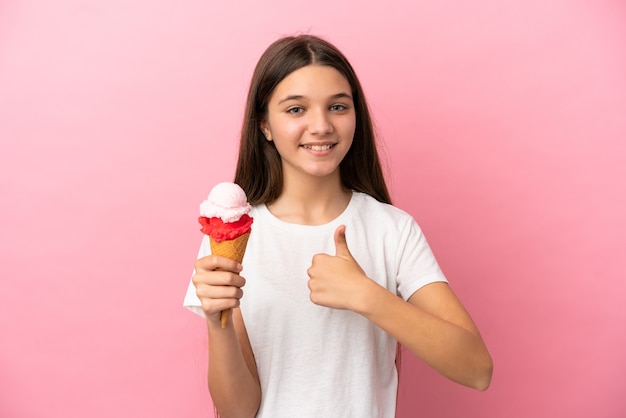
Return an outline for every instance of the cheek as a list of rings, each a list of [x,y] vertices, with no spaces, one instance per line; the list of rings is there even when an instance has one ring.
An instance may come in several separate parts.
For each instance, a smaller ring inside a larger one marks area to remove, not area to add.
[[[298,120],[289,119],[285,120],[279,121],[274,126],[273,132],[275,136],[280,138],[284,138],[284,140],[297,140],[305,128],[302,122]]]
[[[353,140],[356,129],[356,125],[354,121],[350,123],[346,123],[342,128],[342,133],[345,138],[350,138],[350,140]]]

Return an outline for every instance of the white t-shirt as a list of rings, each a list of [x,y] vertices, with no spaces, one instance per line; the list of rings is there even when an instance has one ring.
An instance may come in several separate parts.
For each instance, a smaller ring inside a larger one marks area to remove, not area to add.
[[[395,365],[396,340],[365,318],[351,311],[337,310],[313,304],[309,298],[307,270],[315,253],[335,254],[334,231],[340,225],[346,225],[346,240],[352,254],[369,278],[406,300],[419,288],[432,282],[446,281],[419,227],[410,215],[390,205],[381,203],[366,194],[354,192],[348,207],[338,218],[328,224],[313,226],[286,223],[272,215],[264,204],[255,206],[250,214],[254,219],[241,274],[246,280],[241,310],[256,361],[261,384],[262,399],[257,418],[310,418],[329,417],[356,418],[391,418],[395,416],[398,377]],[[204,315],[191,282],[183,305],[199,314]],[[206,236],[200,248],[199,257],[210,254],[210,247]]]

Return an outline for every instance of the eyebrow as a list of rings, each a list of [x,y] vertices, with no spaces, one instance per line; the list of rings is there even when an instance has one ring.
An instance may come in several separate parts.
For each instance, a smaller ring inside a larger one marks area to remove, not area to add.
[[[306,97],[302,95],[289,95],[278,102],[279,105],[287,101],[294,100],[299,100],[306,99]],[[343,93],[338,93],[329,97],[332,99],[346,98],[352,100],[352,96],[348,93],[342,92]]]

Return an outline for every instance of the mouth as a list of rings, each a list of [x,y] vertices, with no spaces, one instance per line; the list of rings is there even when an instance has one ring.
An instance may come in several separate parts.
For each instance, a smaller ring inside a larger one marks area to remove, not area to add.
[[[329,144],[317,145],[303,144],[305,145],[300,145],[304,148],[309,150],[318,151],[325,151],[329,150],[335,146],[337,144]]]

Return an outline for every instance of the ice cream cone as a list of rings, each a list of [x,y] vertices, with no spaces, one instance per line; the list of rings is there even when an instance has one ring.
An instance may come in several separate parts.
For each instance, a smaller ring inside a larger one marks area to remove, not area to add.
[[[242,262],[245,252],[250,232],[247,232],[231,240],[217,241],[212,237],[210,237],[210,241],[211,253],[214,255],[219,255],[236,261],[240,264]],[[232,309],[222,310],[220,314],[220,319],[222,328],[225,328],[228,322]]]
[[[200,204],[200,216],[198,220],[202,226],[201,231],[209,237],[212,254],[226,257],[241,263],[243,259],[251,229],[253,219],[249,214],[252,208],[243,189],[235,183],[225,182],[216,185],[212,188],[207,199]],[[226,327],[232,309],[221,310],[220,319],[222,329]]]

